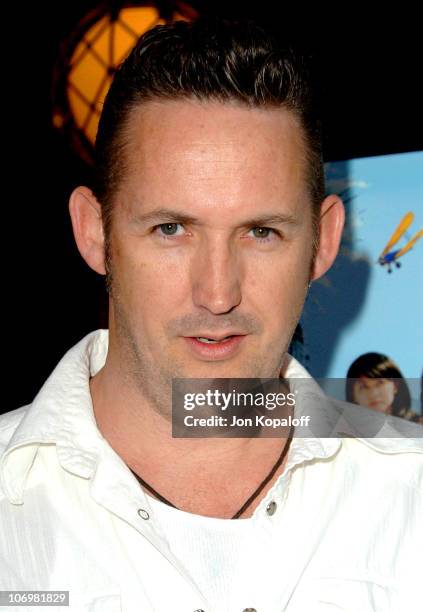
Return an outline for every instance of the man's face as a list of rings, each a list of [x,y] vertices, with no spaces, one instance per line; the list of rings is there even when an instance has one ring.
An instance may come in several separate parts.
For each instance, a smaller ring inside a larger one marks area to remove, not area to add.
[[[219,377],[277,377],[286,351],[302,309],[310,276],[313,236],[311,203],[305,176],[306,162],[300,127],[291,112],[279,109],[250,109],[236,105],[210,102],[165,101],[145,103],[133,113],[126,156],[128,166],[114,204],[110,242],[112,282],[110,331],[139,386],[158,405],[165,402],[172,377],[208,378]]]

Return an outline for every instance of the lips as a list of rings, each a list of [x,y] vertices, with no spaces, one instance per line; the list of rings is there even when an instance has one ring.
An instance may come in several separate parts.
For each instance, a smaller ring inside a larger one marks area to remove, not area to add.
[[[244,333],[236,330],[230,330],[232,331],[221,332],[223,333],[209,332],[204,332],[202,331],[196,334],[191,334],[193,335],[189,337],[195,338],[199,340],[202,340],[218,342],[222,341],[234,336],[241,336],[245,335]]]
[[[215,339],[207,337],[196,337],[197,340],[204,343],[221,343],[226,341],[232,337],[234,337],[231,335],[229,336],[227,336],[219,340],[220,339]]]
[[[212,334],[202,334],[198,336],[183,337],[191,353],[197,358],[204,361],[215,361],[227,359],[235,355],[238,351],[246,336],[245,334],[234,334],[217,336]]]

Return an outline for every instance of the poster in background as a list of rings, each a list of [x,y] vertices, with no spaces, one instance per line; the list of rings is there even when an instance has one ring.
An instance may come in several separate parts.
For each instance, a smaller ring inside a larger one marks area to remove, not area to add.
[[[379,264],[378,259],[387,243],[405,215],[411,211],[414,216],[413,221],[392,250],[401,249],[423,226],[423,151],[393,155],[365,158],[326,164],[327,193],[340,193],[346,206],[346,222],[340,252],[331,270],[311,287],[300,323],[301,333],[300,342],[295,344],[294,354],[315,378],[344,378],[351,363],[363,353],[376,352],[385,354],[395,361],[405,377],[420,382],[423,366],[423,239],[418,240],[411,249],[398,260],[400,268],[393,263],[390,274],[387,267]],[[415,388],[413,395],[415,400],[420,391]]]

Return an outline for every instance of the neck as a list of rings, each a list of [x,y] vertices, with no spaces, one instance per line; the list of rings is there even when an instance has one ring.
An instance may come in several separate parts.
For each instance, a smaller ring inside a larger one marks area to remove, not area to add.
[[[270,451],[281,446],[281,440],[270,438],[172,438],[172,423],[154,410],[139,390],[120,384],[118,377],[108,369],[107,365],[90,380],[90,387],[94,412],[98,427],[105,438],[128,465],[140,467],[147,463],[150,465],[160,463],[169,465],[175,464],[185,468],[187,463],[193,468],[203,465],[205,461],[216,466],[216,472],[224,465],[228,466],[228,462],[239,464],[240,458],[247,463],[258,453],[260,456],[262,450]]]
[[[173,438],[171,422],[155,410],[138,386],[128,384],[128,378],[119,366],[119,359],[113,359],[113,352],[109,352],[105,366],[89,381],[96,421],[103,436],[126,464],[178,508],[199,514],[228,518],[233,515],[266,476],[280,455],[286,440],[279,438],[217,438],[195,439]],[[284,468],[285,460],[249,511],[253,511]],[[242,518],[248,518],[248,513]]]

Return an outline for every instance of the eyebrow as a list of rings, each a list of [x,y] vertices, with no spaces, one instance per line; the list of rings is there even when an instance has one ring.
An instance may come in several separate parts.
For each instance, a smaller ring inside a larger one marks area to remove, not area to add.
[[[190,223],[194,225],[200,225],[200,220],[181,211],[165,208],[158,208],[148,213],[135,215],[133,218],[136,223],[143,224],[151,222],[167,222]],[[240,224],[241,227],[251,227],[271,225],[299,225],[299,220],[294,215],[278,213],[272,213],[249,218]]]

